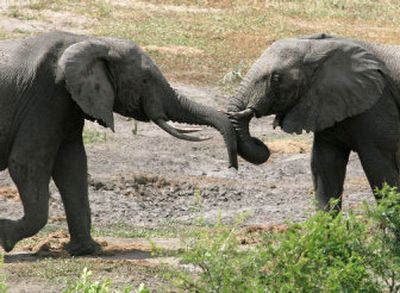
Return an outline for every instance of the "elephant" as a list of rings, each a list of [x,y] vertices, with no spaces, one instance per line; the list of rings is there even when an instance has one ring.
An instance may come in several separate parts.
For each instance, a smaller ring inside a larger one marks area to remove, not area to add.
[[[251,119],[275,114],[273,128],[280,126],[286,133],[299,134],[305,131],[314,133],[311,157],[311,168],[317,205],[319,209],[339,211],[342,206],[342,196],[346,170],[350,152],[353,151],[357,153],[372,190],[382,187],[385,182],[394,187],[400,187],[399,175],[400,157],[400,110],[400,47],[368,43],[348,38],[332,36],[322,33],[315,35],[278,40],[265,50],[256,62],[252,65],[235,92],[229,99],[227,111],[236,130],[239,155],[251,163],[261,164],[267,161],[270,155],[268,147],[260,140],[250,135],[249,124]]]
[[[72,255],[82,255],[94,253],[100,249],[99,244],[90,236],[91,220],[88,196],[87,161],[82,135],[85,119],[96,121],[101,125],[114,131],[114,112],[140,121],[153,122],[172,136],[191,141],[201,141],[208,138],[189,135],[195,128],[179,128],[166,123],[170,121],[215,127],[222,135],[228,151],[230,166],[237,168],[237,145],[235,131],[228,117],[223,113],[207,106],[195,103],[172,88],[157,66],[145,52],[131,40],[80,35],[59,31],[53,31],[26,38],[0,41],[0,170],[7,169],[18,190],[23,205],[24,215],[19,220],[0,219],[0,244],[6,252],[10,252],[18,241],[36,234],[47,222],[49,211],[49,183],[52,178],[60,193],[65,209],[70,238],[65,248]]]

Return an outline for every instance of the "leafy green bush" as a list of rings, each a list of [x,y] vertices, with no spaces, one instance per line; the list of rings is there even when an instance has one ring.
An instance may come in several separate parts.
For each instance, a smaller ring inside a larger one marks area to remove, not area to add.
[[[380,190],[375,190],[376,197],[381,198],[378,206],[373,209],[367,206],[365,207],[370,223],[371,235],[372,239],[369,244],[369,249],[368,253],[365,257],[367,266],[373,273],[376,277],[382,280],[386,287],[388,292],[400,292],[400,193],[395,189],[386,185]]]
[[[187,247],[183,254],[183,262],[194,265],[199,273],[187,272],[179,274],[177,285],[184,290],[199,292],[400,292],[400,194],[393,188],[387,186],[375,192],[381,199],[377,207],[366,207],[366,212],[358,217],[351,212],[347,215],[343,214],[319,212],[303,223],[289,225],[288,231],[284,233],[265,232],[257,246],[249,247],[242,247],[238,238],[238,225],[230,226],[218,224],[215,229],[199,231],[195,237],[187,240]]]
[[[200,231],[196,233],[195,238],[187,243],[187,248],[182,258],[183,263],[193,264],[201,269],[200,275],[196,278],[187,273],[182,273],[178,275],[178,285],[189,291],[204,292],[256,292],[261,285],[258,273],[260,268],[259,257],[256,251],[241,251],[240,247],[240,243],[236,235],[237,230],[236,227],[231,227],[220,225],[210,230]]]
[[[365,244],[368,240],[367,226],[351,214],[346,218],[342,213],[335,216],[331,213],[318,212],[314,217],[300,225],[291,227],[287,233],[278,235],[266,235],[264,241],[259,248],[265,255],[263,271],[265,280],[264,285],[273,292],[380,292],[380,287],[376,279],[372,278],[363,260],[366,252]]]

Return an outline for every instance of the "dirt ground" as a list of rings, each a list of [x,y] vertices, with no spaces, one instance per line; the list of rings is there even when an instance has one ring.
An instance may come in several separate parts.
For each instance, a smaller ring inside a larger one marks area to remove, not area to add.
[[[268,162],[259,166],[252,165],[242,160],[238,171],[228,170],[227,155],[221,136],[212,128],[204,128],[202,134],[214,136],[212,140],[198,143],[192,143],[175,139],[153,124],[139,122],[137,134],[133,134],[134,121],[115,115],[116,129],[114,133],[88,121],[85,128],[93,132],[105,133],[105,141],[87,144],[90,182],[89,188],[93,227],[111,225],[117,223],[131,226],[135,229],[179,225],[193,225],[201,217],[208,223],[215,223],[220,216],[223,222],[231,222],[240,212],[248,215],[243,225],[257,224],[262,225],[284,223],[288,221],[301,221],[314,211],[313,192],[310,170],[310,150],[312,135],[291,136],[271,127],[273,117],[254,120],[251,126],[252,134],[263,139],[271,147],[273,154]],[[144,282],[157,289],[163,283],[147,271],[158,262],[150,253],[149,243],[141,239],[97,238],[109,244],[105,254],[95,259],[113,281],[138,284]],[[5,270],[10,292],[59,292],[64,284],[43,280],[47,278],[26,272],[34,269],[48,261],[46,254],[33,254],[29,246],[19,245],[15,250],[5,256]],[[16,19],[4,13],[0,18],[0,26],[7,31],[29,30],[33,32],[69,26],[71,31],[82,33],[90,23],[78,17],[59,13],[42,22]],[[344,197],[344,209],[358,207],[362,201],[373,201],[372,195],[356,155],[352,155],[348,166]],[[0,172],[0,218],[18,219],[23,213],[22,206],[8,172]],[[224,108],[228,98],[216,88],[202,88],[181,84],[173,85],[196,101],[218,108]],[[66,227],[64,211],[59,194],[52,183],[50,203],[50,223],[58,223],[65,231]],[[172,250],[177,249],[180,243],[176,240],[160,239],[157,243]],[[60,252],[57,256],[66,262],[71,260]],[[88,258],[75,259],[83,265]],[[65,240],[66,235],[52,237]],[[164,257],[164,261],[176,262]],[[134,270],[139,267],[147,270]]]

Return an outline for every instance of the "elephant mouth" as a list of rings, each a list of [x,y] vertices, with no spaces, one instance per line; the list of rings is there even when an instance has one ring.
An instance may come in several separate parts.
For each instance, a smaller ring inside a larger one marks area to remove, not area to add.
[[[250,118],[254,116],[255,114],[255,112],[253,108],[249,107],[244,110],[236,112],[225,112],[229,117],[233,119],[240,120],[246,118]]]
[[[251,108],[255,118],[261,118],[262,117],[261,113],[254,108],[255,107],[250,107],[250,110]]]
[[[144,104],[144,100],[142,96],[139,96],[137,100],[137,101],[136,105],[133,106],[131,111],[132,113],[132,117],[137,120],[140,121],[147,122],[151,120],[149,116],[147,115]]]
[[[256,118],[260,118],[264,116],[254,107],[249,107],[244,110],[237,112],[227,112],[227,114],[232,118],[237,119],[239,119],[237,120],[251,117],[250,118],[254,117]]]

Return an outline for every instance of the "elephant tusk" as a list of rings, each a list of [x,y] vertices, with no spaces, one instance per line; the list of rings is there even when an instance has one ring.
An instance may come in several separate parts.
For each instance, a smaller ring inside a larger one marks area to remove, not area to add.
[[[154,121],[159,127],[171,135],[177,138],[190,141],[203,141],[211,139],[213,137],[199,137],[189,136],[184,134],[180,132],[176,129],[168,124],[165,120],[162,119],[158,119]]]
[[[184,128],[176,127],[175,125],[169,124],[168,125],[176,130],[181,133],[188,133],[197,132],[202,130],[203,129],[198,127],[196,128]]]
[[[244,110],[239,112],[225,112],[230,118],[239,119],[245,118],[246,117],[253,116],[254,114],[254,110],[250,108],[248,108]]]

